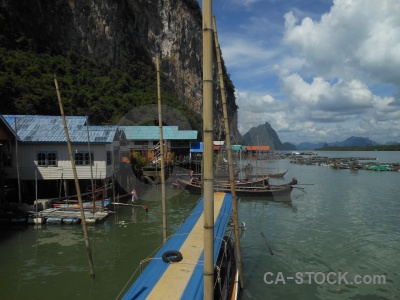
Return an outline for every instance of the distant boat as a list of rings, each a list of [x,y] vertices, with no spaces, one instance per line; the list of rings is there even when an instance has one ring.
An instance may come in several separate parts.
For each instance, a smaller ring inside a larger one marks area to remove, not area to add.
[[[264,186],[268,184],[268,179],[266,175],[265,177],[253,180],[243,180],[235,181],[235,186],[241,186],[239,187],[246,186]],[[229,181],[225,181],[215,180],[215,185],[230,186],[230,182]],[[193,178],[191,181],[192,182],[201,184],[201,180],[197,180]]]
[[[282,195],[286,195],[291,194],[293,182],[288,184],[277,185],[261,186],[235,186],[235,191],[237,196],[247,196],[264,197],[268,197]],[[188,191],[193,194],[202,194],[202,186],[201,182],[193,182],[187,181],[180,179],[176,181]],[[230,193],[231,189],[229,185],[222,185],[214,184],[214,192],[223,192]]]
[[[270,173],[269,172],[268,177],[273,178],[281,178],[285,176],[288,171],[287,169],[285,172],[279,173]]]
[[[204,214],[204,198],[201,198],[190,215],[177,230],[165,243],[152,259],[143,272],[125,294],[122,298],[123,300],[134,299],[204,299],[204,238],[204,226],[203,222]],[[214,218],[215,222],[214,241],[214,259],[215,265],[214,299],[236,299],[238,291],[238,274],[237,263],[234,248],[230,236],[226,232],[232,210],[232,195],[225,193],[214,193]]]

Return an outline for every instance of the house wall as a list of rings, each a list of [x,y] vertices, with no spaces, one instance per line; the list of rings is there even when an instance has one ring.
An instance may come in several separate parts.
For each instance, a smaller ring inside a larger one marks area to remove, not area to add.
[[[11,136],[10,135],[1,125],[0,128],[0,140],[6,140],[10,139]]]
[[[37,171],[37,178],[47,180],[60,179],[62,175],[64,179],[74,179],[73,173],[67,146],[66,144],[18,144],[19,169],[20,179],[25,180],[31,180],[35,179],[35,171]],[[119,163],[119,142],[115,145],[111,144],[103,144],[99,145],[91,144],[90,146],[91,150],[94,154],[92,169],[94,179],[103,179],[112,175],[117,168],[112,164],[108,166],[106,164],[107,151],[112,151],[112,160],[117,166]],[[57,166],[37,166],[37,151],[56,151],[58,161]],[[6,178],[17,178],[17,162],[15,145],[13,145],[12,154],[12,167],[3,168],[6,173]],[[79,179],[91,179],[91,174],[90,165],[80,166],[82,165],[76,165],[77,174]],[[72,144],[72,152],[81,151],[88,151],[88,144],[76,145]],[[113,158],[114,154],[118,157]]]

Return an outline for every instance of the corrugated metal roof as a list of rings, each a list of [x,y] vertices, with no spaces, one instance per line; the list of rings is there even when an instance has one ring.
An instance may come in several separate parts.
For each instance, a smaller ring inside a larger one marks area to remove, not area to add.
[[[126,136],[128,140],[159,140],[160,137],[159,132],[159,126],[120,126],[125,132]],[[163,126],[163,139],[168,140],[197,140],[197,130],[179,130],[178,126]]]
[[[8,131],[9,134],[15,137],[15,135],[14,131],[5,119],[3,115],[0,114],[0,125],[1,127],[3,123],[3,125],[5,130]]]
[[[17,134],[22,143],[66,143],[64,127],[61,116],[26,115],[4,115],[3,117],[9,125]],[[66,121],[71,143],[87,143],[87,139],[86,116],[66,116]],[[112,143],[118,127],[116,126],[89,126],[89,130],[90,142],[95,144]]]

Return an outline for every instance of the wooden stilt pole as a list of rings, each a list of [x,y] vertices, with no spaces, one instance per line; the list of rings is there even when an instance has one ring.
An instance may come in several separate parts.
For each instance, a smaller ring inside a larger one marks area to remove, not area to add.
[[[95,192],[95,187],[93,179],[93,171],[91,153],[90,140],[90,136],[89,132],[88,123],[89,123],[88,116],[86,116],[86,126],[88,143],[89,161],[90,165],[91,179],[91,185],[93,204],[93,215],[95,212],[96,208],[95,201],[96,203]]]
[[[163,225],[163,238],[164,244],[167,239],[167,217],[166,208],[165,177],[164,154],[164,142],[163,137],[162,116],[161,93],[160,81],[159,60],[158,54],[156,58],[157,74],[157,80],[158,102],[158,110],[159,132],[160,147],[161,165],[161,181],[162,199],[162,203]]]
[[[15,141],[16,155],[17,173],[18,195],[19,203],[20,204],[22,203],[21,190],[20,170],[19,165],[19,160],[18,141],[18,136],[17,121],[17,117],[14,118],[15,134],[16,134]]]

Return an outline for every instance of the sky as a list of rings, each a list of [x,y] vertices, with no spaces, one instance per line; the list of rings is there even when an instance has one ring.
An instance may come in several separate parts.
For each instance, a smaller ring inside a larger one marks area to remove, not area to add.
[[[242,135],[252,128],[268,122],[277,133],[281,141],[297,144],[303,142],[327,142],[342,141],[352,136],[365,137],[382,144],[391,141],[400,142],[400,1],[394,0],[214,0],[212,5],[217,25],[217,32],[223,58],[228,72],[236,90],[236,100],[238,107],[238,128]]]

